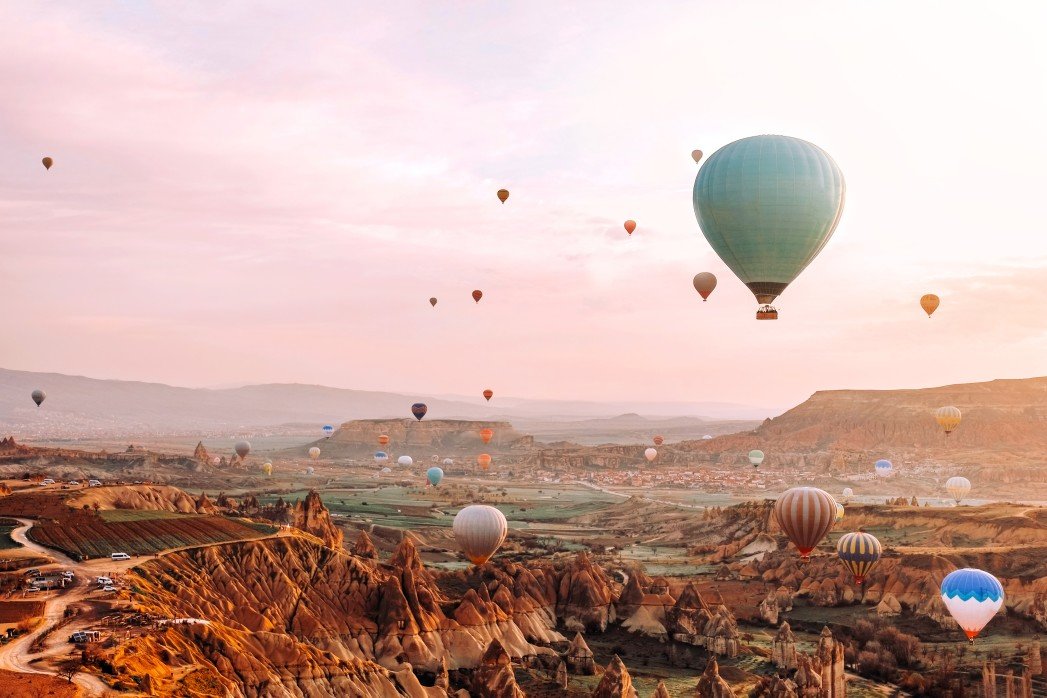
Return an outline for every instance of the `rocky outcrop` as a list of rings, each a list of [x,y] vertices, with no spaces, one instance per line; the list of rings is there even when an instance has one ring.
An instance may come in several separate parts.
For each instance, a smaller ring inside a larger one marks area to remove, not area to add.
[[[378,552],[367,532],[363,530],[361,530],[351,550],[352,554],[358,557],[366,559],[378,559]]]
[[[771,660],[779,668],[785,670],[797,669],[797,658],[796,641],[788,621],[783,621],[773,640]]]
[[[477,449],[484,445],[479,434],[481,427],[491,428],[495,434],[486,449],[503,449],[530,448],[534,443],[533,437],[521,433],[515,430],[509,422],[481,422],[465,420],[428,419],[421,421],[402,419],[355,420],[341,424],[332,437],[324,441],[324,450],[336,453],[349,449],[369,452],[373,449],[376,433],[390,436],[390,447],[423,446],[446,450]]]
[[[211,457],[207,450],[200,440],[196,446],[193,453],[193,459],[202,463],[211,463]]]
[[[759,618],[764,622],[770,625],[775,625],[779,622],[780,609],[778,604],[777,595],[772,590],[768,595],[759,605],[757,611]]]
[[[731,612],[725,605],[721,604],[714,611],[704,630],[704,645],[709,651],[718,656],[735,657],[740,652],[739,633],[736,620]]]
[[[490,643],[470,678],[470,695],[479,698],[526,698],[526,694],[517,685],[510,658],[504,647],[495,639]]]
[[[846,694],[845,655],[845,649],[842,643],[836,641],[830,629],[826,626],[822,630],[815,655],[820,669],[821,697],[826,698],[844,698]]]
[[[637,698],[637,693],[632,684],[631,676],[621,659],[616,654],[604,671],[603,677],[592,694],[592,698]]]
[[[875,608],[877,615],[889,617],[899,615],[902,609],[900,604],[896,597],[891,593],[887,593],[882,598]]]
[[[671,698],[667,688],[663,680],[659,680],[654,693],[652,694],[652,698]]]
[[[570,644],[565,656],[565,663],[572,673],[587,675],[593,675],[597,672],[593,653],[585,641],[581,633],[576,633]]]
[[[573,562],[564,569],[559,581],[556,597],[556,611],[563,624],[568,630],[581,631],[604,631],[609,623],[616,618],[614,606],[614,593],[611,581],[601,567],[593,564],[585,552],[580,552]]]
[[[295,504],[291,510],[291,526],[316,536],[322,540],[328,547],[341,548],[343,540],[343,533],[332,521],[329,512],[323,503],[319,493],[314,490],[310,490],[304,499]]]
[[[212,515],[217,513],[218,511],[217,507],[212,503],[205,492],[201,492],[201,493],[195,502],[195,509],[197,514],[207,514]]]
[[[719,674],[717,661],[715,657],[711,657],[708,661],[704,672],[698,681],[695,695],[699,698],[733,698],[734,694],[730,686]]]

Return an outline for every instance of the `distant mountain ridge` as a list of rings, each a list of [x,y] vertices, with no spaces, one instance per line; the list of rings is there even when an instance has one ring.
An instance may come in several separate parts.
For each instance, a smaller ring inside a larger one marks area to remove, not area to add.
[[[428,403],[428,417],[447,419],[478,419],[510,421],[516,417],[538,419],[606,418],[643,407],[644,403],[634,404],[533,400],[505,397],[486,403],[478,393],[475,399],[453,399],[391,392],[355,390],[303,384],[268,384],[219,389],[185,388],[156,383],[98,379],[71,375],[0,369],[0,430],[26,437],[70,437],[144,433],[206,433],[240,431],[292,424],[336,424],[357,419],[385,419],[409,416],[410,405],[418,400]],[[37,409],[29,395],[38,387],[48,394],[43,406]],[[692,414],[700,414],[703,404],[715,409],[722,403],[692,403]],[[733,406],[757,414],[766,414],[762,409]],[[660,409],[671,403],[647,403]]]

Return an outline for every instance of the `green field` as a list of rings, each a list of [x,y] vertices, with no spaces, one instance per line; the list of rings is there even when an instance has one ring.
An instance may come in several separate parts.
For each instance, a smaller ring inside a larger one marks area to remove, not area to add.
[[[110,523],[117,522],[140,521],[159,519],[174,519],[195,516],[195,514],[185,514],[178,512],[172,512],[160,510],[145,510],[116,509],[112,510],[100,510],[98,513],[103,520]]]

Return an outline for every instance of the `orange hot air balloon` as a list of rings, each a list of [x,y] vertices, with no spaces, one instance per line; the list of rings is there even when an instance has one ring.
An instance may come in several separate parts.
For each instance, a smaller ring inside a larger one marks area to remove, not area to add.
[[[703,156],[703,152],[697,149],[692,151],[692,157],[696,164],[700,162]]]
[[[472,292],[472,297],[476,303],[479,303],[483,295],[482,291],[477,289]]]
[[[481,439],[484,444],[489,444],[493,437],[493,430],[489,428],[482,428],[479,433]]]
[[[660,435],[657,435],[653,437],[653,441],[655,445],[660,446],[662,445],[664,441],[664,437]]]
[[[50,157],[45,157],[42,159],[42,163],[46,170],[48,170],[52,167],[53,163],[53,159]]]
[[[493,397],[493,391],[489,389],[485,389],[482,394],[484,398],[488,401]]]
[[[504,204],[509,197],[509,191],[506,189],[500,189],[497,193],[498,199]]]
[[[702,272],[694,276],[693,282],[693,286],[705,302],[709,296],[715,288],[717,283],[717,279],[712,273],[706,272]]]
[[[921,297],[920,302],[921,307],[927,314],[929,319],[940,305],[940,300],[938,296],[934,294],[926,294]]]
[[[378,443],[383,446],[387,445],[390,441],[390,436],[383,434],[378,436]]]
[[[484,454],[480,454],[477,458],[477,462],[484,471],[487,471],[492,461],[492,457],[488,454]]]
[[[624,224],[624,228],[630,236],[636,228],[636,222],[632,220],[628,220]]]

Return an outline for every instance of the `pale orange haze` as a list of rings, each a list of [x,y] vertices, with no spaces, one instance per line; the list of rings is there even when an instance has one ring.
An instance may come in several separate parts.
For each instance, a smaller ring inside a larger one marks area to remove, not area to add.
[[[1042,234],[1047,107],[1044,3],[694,2],[672,3],[116,3],[6,3],[0,9],[0,289],[4,302],[0,366],[199,386],[280,380],[431,393],[589,399],[718,400],[784,407],[823,387],[904,387],[1044,374],[1047,236]],[[837,233],[818,259],[780,299],[778,322],[756,322],[751,294],[713,254],[695,222],[691,202],[696,147],[708,155],[733,140],[764,132],[810,139],[834,156],[847,179],[847,205]],[[721,281],[707,304],[699,301],[690,279],[706,269]],[[922,315],[918,300],[929,291],[943,299],[932,321]],[[632,237],[621,228],[627,218],[638,222]],[[503,186],[512,194],[503,206],[495,194]]]

